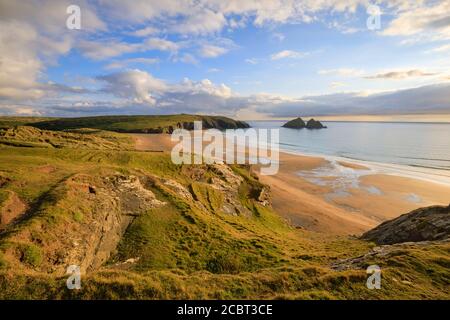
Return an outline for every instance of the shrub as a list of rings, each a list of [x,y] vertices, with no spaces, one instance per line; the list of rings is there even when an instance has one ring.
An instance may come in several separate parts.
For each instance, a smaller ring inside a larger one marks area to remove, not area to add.
[[[32,266],[35,267],[39,266],[42,262],[43,259],[41,249],[35,245],[31,244],[27,245],[22,248],[22,260],[23,262]]]

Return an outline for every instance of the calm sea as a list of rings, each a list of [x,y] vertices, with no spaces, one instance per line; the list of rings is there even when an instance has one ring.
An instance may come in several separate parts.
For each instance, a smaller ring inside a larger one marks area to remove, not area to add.
[[[364,122],[322,122],[329,128],[321,130],[293,129],[281,128],[284,121],[247,121],[253,128],[280,128],[280,150],[297,153],[326,155],[373,162],[439,170],[450,171],[450,124],[432,123],[386,123]]]

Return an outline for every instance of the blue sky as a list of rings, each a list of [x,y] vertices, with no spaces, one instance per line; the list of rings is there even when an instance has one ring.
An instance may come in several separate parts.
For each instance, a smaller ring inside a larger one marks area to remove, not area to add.
[[[197,113],[222,114],[246,119],[291,117],[299,115],[332,117],[361,115],[382,116],[421,114],[450,114],[450,1],[394,1],[338,0],[298,1],[290,0],[250,1],[186,0],[160,1],[147,0],[125,1],[73,1],[27,0],[20,2],[0,0],[0,113],[8,115],[34,115],[77,116],[100,114],[132,114]],[[81,30],[67,29],[67,7],[75,3],[80,9]],[[367,25],[368,8],[380,10],[380,27],[370,30]]]

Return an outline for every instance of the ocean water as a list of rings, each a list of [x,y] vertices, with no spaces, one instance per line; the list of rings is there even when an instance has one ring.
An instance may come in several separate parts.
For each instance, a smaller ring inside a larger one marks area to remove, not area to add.
[[[322,155],[331,159],[347,159],[365,163],[373,169],[380,171],[395,171],[403,175],[427,178],[434,181],[441,180],[447,184],[450,180],[450,124],[442,123],[390,123],[368,122],[322,122],[329,128],[320,130],[295,129],[281,128],[285,121],[247,121],[254,128],[280,128],[280,150],[288,152],[310,155]]]

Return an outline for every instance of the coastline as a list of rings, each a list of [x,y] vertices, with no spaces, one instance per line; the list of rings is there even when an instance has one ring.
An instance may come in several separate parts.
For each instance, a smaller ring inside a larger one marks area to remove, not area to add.
[[[326,157],[294,154],[290,153],[280,152],[280,169],[277,175],[271,176],[260,176],[260,180],[271,187],[274,209],[295,226],[315,231],[333,234],[353,234],[358,235],[376,226],[385,221],[418,208],[433,205],[448,205],[450,201],[450,186],[433,181],[374,171],[363,162],[352,161],[340,158],[341,164]]]
[[[342,162],[355,167],[363,167],[373,171],[373,174],[384,174],[421,180],[433,183],[441,184],[450,187],[450,170],[443,170],[441,169],[407,165],[363,160],[324,154],[314,153],[297,152],[289,150],[285,150],[280,149],[280,154],[283,153],[300,156],[311,157],[318,157],[323,158],[328,161]]]
[[[275,210],[295,227],[329,234],[350,235],[358,235],[388,220],[418,208],[433,205],[448,205],[450,201],[450,177],[435,175],[430,175],[422,171],[407,170],[401,165],[391,165],[332,156],[304,154],[280,150],[280,163],[279,172],[272,176],[259,175],[259,180],[271,187],[272,203]],[[133,134],[136,140],[136,149],[143,151],[170,151],[175,144],[169,134]],[[254,172],[258,174],[260,165],[253,165]]]

